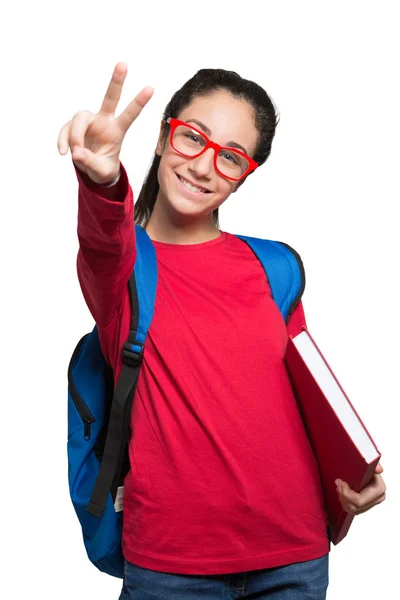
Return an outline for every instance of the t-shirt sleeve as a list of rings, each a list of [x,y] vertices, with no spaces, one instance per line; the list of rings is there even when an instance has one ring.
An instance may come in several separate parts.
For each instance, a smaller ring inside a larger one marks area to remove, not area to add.
[[[78,181],[78,232],[79,247],[77,259],[77,273],[82,292],[88,307],[98,327],[104,328],[111,324],[118,315],[130,276],[133,270],[136,256],[133,193],[125,169],[121,163],[121,176],[114,189],[101,186],[93,182],[74,165]],[[110,197],[116,198],[110,201]]]
[[[288,335],[290,335],[294,337],[301,332],[303,326],[307,327],[302,301],[300,300],[297,305],[290,317],[287,326],[287,331]]]

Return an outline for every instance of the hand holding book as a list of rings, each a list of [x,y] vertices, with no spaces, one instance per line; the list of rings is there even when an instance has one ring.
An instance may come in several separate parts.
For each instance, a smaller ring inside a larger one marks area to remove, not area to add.
[[[358,493],[351,489],[351,488],[347,483],[337,479],[335,482],[341,504],[344,510],[349,514],[356,515],[366,512],[376,505],[385,500],[386,494],[385,495],[386,487],[383,479],[379,474],[383,472],[383,468],[379,462],[375,469],[374,476],[370,483],[366,486]]]

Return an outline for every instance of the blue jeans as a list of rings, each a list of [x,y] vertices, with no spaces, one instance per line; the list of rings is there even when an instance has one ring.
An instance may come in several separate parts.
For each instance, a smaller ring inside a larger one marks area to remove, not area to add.
[[[223,575],[189,575],[165,573],[146,569],[125,561],[125,573],[122,590],[119,600],[235,600],[241,598],[263,600],[325,600],[328,583],[328,574],[329,552],[320,558],[273,568]]]

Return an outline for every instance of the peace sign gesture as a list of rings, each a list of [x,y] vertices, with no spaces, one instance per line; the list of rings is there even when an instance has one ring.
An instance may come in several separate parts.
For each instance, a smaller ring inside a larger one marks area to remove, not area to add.
[[[65,124],[60,131],[57,144],[61,155],[66,154],[70,148],[73,161],[80,170],[85,173],[96,183],[106,183],[112,180],[118,175],[120,166],[119,159],[122,143],[126,133],[131,125],[138,116],[153,94],[153,88],[147,86],[136,96],[119,117],[114,117],[121,94],[122,89],[127,73],[127,64],[119,61],[114,69],[113,74],[99,112],[95,114],[85,110],[78,111],[70,122]]]

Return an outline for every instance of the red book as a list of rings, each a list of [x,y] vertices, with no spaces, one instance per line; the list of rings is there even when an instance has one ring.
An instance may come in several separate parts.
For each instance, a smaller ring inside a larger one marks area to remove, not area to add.
[[[358,492],[370,482],[381,456],[372,438],[307,329],[303,327],[301,333],[294,337],[289,336],[285,357],[285,362],[303,421],[318,463],[332,540],[335,546],[346,536],[354,516],[346,512],[341,505],[335,483],[336,478],[346,481],[352,489]]]

